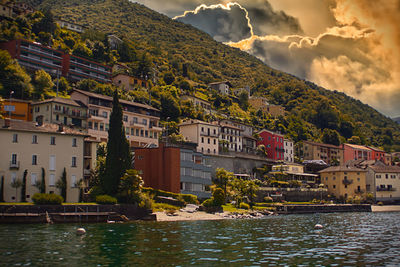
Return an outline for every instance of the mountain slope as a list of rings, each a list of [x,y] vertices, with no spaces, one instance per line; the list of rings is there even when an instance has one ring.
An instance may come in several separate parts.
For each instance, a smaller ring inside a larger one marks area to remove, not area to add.
[[[283,105],[290,113],[309,127],[313,128],[311,134],[314,139],[319,139],[324,123],[318,123],[321,112],[326,107],[333,116],[334,125],[329,127],[336,129],[343,135],[341,130],[342,122],[349,122],[354,129],[352,134],[360,137],[366,143],[378,146],[400,145],[400,127],[389,118],[379,113],[372,108],[342,93],[327,90],[286,73],[272,69],[256,58],[244,52],[217,42],[205,33],[191,26],[175,21],[144,6],[124,0],[33,0],[29,2],[39,8],[51,7],[53,13],[58,17],[81,24],[88,28],[92,28],[107,33],[113,33],[132,40],[139,50],[146,51],[151,54],[156,65],[161,70],[171,68],[180,69],[184,63],[189,66],[191,73],[191,79],[201,84],[206,84],[213,81],[228,80],[236,87],[250,85],[254,94],[265,96],[273,103]],[[323,102],[328,102],[327,107],[319,104]]]

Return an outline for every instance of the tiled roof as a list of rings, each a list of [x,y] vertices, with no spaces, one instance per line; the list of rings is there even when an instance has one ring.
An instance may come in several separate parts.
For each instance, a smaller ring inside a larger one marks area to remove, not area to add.
[[[33,102],[32,105],[37,105],[47,103],[51,103],[51,102],[63,104],[72,106],[81,107],[85,107],[83,104],[83,103],[70,99],[58,97],[54,97],[56,98],[53,98],[38,102]]]
[[[343,144],[345,145],[355,149],[366,150],[372,151],[371,150],[371,149],[367,147],[360,145],[351,144],[345,143],[347,144]]]
[[[60,130],[60,126],[56,124],[50,124],[44,123],[43,125],[39,126],[38,126],[36,122],[30,122],[19,120],[11,120],[10,123],[10,127],[5,127],[5,120],[1,118],[0,123],[0,130],[19,131],[30,132],[51,133],[67,135],[71,135],[88,136],[86,132],[64,126],[63,127],[61,132],[58,130]]]
[[[340,146],[330,145],[332,144],[319,143],[311,141],[301,141],[304,143],[309,144],[314,146],[329,147],[329,148],[342,149]]]
[[[367,171],[359,168],[353,167],[351,167],[342,165],[340,166],[332,166],[327,168],[320,171],[319,172],[319,173],[332,172],[365,172]]]
[[[385,173],[400,173],[400,167],[396,166],[391,166],[373,165],[368,167],[374,171],[374,172]]]
[[[214,126],[218,126],[211,123],[195,119],[189,119],[191,120],[186,120],[180,123],[178,126],[190,125],[195,124],[200,124]]]

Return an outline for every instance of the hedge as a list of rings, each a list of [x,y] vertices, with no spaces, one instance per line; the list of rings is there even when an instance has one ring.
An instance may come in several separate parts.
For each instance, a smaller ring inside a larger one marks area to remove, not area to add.
[[[111,196],[107,195],[100,195],[96,197],[96,203],[100,204],[104,204],[104,205],[108,204],[112,204],[113,205],[117,203],[117,199]]]
[[[61,196],[54,194],[39,193],[35,193],[32,198],[34,204],[39,205],[60,205],[62,204],[64,200]]]
[[[146,192],[150,194],[150,195],[159,196],[170,197],[174,198],[178,200],[182,200],[187,204],[198,204],[199,202],[197,198],[197,196],[190,194],[184,194],[174,193],[162,190],[150,188],[151,187],[143,187],[142,190],[142,192]]]

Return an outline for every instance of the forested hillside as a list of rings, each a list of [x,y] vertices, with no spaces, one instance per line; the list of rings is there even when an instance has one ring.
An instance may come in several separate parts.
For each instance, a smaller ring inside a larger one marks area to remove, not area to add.
[[[178,22],[138,4],[132,3],[127,0],[32,0],[28,2],[38,9],[50,9],[54,16],[80,24],[87,28],[86,38],[91,31],[117,35],[136,51],[128,63],[132,61],[136,72],[140,71],[140,62],[148,62],[149,76],[155,76],[165,81],[154,84],[158,89],[152,89],[156,106],[163,104],[159,92],[161,86],[171,85],[179,88],[171,94],[176,98],[185,91],[194,93],[212,102],[215,108],[233,117],[247,122],[259,127],[265,127],[283,132],[296,141],[310,139],[328,142],[335,138],[336,132],[340,134],[340,141],[366,144],[385,147],[386,150],[400,150],[400,127],[392,120],[382,115],[372,108],[342,93],[327,90],[316,85],[280,71],[272,69],[256,58],[244,52],[217,42],[205,33],[191,26]],[[229,80],[236,88],[250,86],[253,95],[265,96],[271,103],[284,106],[289,114],[284,118],[273,119],[266,114],[256,111],[246,105],[246,98],[235,101],[213,94],[207,93],[206,85],[212,81]],[[120,56],[109,52],[106,57],[97,59],[111,65],[115,61],[123,61]],[[182,105],[179,111],[180,117],[191,116]],[[83,37],[81,51],[91,45]],[[172,76],[171,83],[167,82],[168,76]]]

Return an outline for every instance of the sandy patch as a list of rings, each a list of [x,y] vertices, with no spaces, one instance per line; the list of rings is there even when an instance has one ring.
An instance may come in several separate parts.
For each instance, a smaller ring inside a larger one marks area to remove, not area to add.
[[[168,215],[164,212],[155,212],[155,213],[157,217],[157,221],[184,221],[205,220],[215,220],[230,219],[225,217],[223,217],[228,215],[228,213],[220,213],[212,214],[200,211],[199,211],[192,213],[177,211],[174,216],[170,216]]]
[[[373,205],[371,206],[372,212],[400,212],[400,205],[389,205],[381,206]]]

